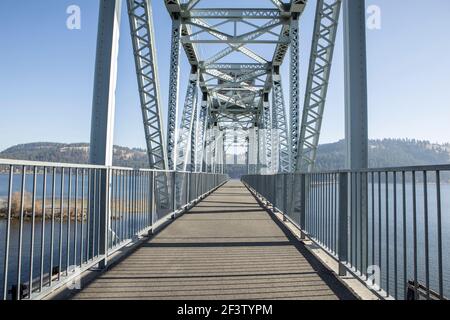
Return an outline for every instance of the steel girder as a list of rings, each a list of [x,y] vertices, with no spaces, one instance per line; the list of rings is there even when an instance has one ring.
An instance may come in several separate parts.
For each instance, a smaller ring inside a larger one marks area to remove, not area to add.
[[[269,99],[267,92],[264,96],[263,107],[263,126],[265,134],[263,139],[265,147],[263,149],[265,153],[266,173],[268,174],[272,172],[272,128],[271,113],[271,109]]]
[[[299,85],[299,23],[298,16],[295,15],[291,20],[290,33],[291,42],[290,51],[290,116],[291,154],[291,171],[295,171],[295,168],[297,156],[298,141],[299,133]]]
[[[178,171],[187,171],[189,159],[188,156],[190,153],[195,155],[195,148],[190,150],[193,144],[195,147],[195,135],[192,134],[195,132],[195,119],[197,115],[197,105],[198,83],[198,74],[194,67],[194,69],[191,73],[186,94],[185,102],[182,117],[177,144],[177,148],[178,150],[176,166]]]
[[[220,60],[229,55],[235,51],[239,51],[243,53],[260,64],[264,64],[268,62],[257,54],[245,47],[248,42],[258,38],[264,34],[270,31],[276,27],[281,25],[284,23],[278,19],[274,19],[269,21],[260,27],[256,30],[244,36],[239,37],[239,42],[234,43],[230,43],[229,47],[222,50],[213,56],[204,61],[203,66],[215,63]]]
[[[306,0],[272,1],[274,9],[250,9],[196,8],[202,0],[179,1],[181,0],[165,0],[165,4],[173,20],[181,19],[181,34],[178,45],[182,44],[192,66],[198,67],[200,89],[210,97],[206,122],[210,127],[214,124],[222,129],[238,126],[244,129],[251,129],[257,122],[259,134],[268,145],[280,147],[279,166],[273,170],[284,172],[292,171],[291,150],[295,150],[298,145],[294,139],[299,135],[292,132],[288,128],[298,131],[298,98],[298,56],[298,25],[298,19],[305,7]],[[194,136],[191,130],[191,155],[203,158],[211,163],[211,156],[219,157],[213,130],[207,130],[203,138],[201,133],[203,107],[200,111],[198,128]],[[297,67],[290,76],[295,82],[291,87],[291,96],[289,114],[293,114],[292,123],[286,113],[280,77],[273,74],[274,68],[278,70],[283,61],[289,46],[294,46],[291,57],[292,64]],[[252,43],[275,44],[275,52],[271,61],[246,46]],[[200,59],[198,52],[198,45],[207,44],[226,44],[227,46],[214,54]],[[255,63],[228,63],[224,60],[237,51],[247,60],[251,59]],[[263,103],[263,97],[269,94],[273,87],[272,111],[269,102]],[[272,131],[276,132],[273,136],[281,143],[271,143]],[[177,83],[171,80],[172,94]],[[269,150],[269,156],[278,154]],[[172,103],[171,118],[174,115]],[[269,129],[264,131],[261,129],[265,126]],[[172,68],[173,79],[176,73]],[[238,24],[246,26],[241,28]],[[238,31],[245,30],[239,34]]]
[[[90,147],[89,164],[112,166],[113,162],[113,139],[115,112],[115,104],[114,93],[116,89],[119,45],[120,26],[121,14],[121,0],[107,1],[100,1],[99,16],[99,22],[97,34],[97,44],[95,64],[94,91],[94,97],[92,106]]]
[[[289,14],[293,15],[298,18],[303,12],[307,2],[307,0],[292,0],[289,5],[283,4],[279,0],[274,0],[273,3],[282,10],[284,7],[284,12],[291,13]],[[274,66],[280,66],[283,62],[287,51],[290,44],[280,43],[276,47],[272,62]],[[281,31],[281,35],[285,37],[289,37],[291,33],[290,28],[292,23],[287,23],[289,24],[284,25]]]
[[[154,38],[151,6],[149,0],[127,0],[130,24],[136,68],[145,133],[150,164],[151,169],[167,170],[167,158],[163,133],[162,116],[160,102],[160,94]]]
[[[272,108],[272,136],[273,140],[272,149],[273,169],[277,172],[286,173],[291,171],[290,156],[291,156],[290,143],[290,139],[288,131],[288,124],[285,107],[281,76],[278,74],[273,74],[273,91],[272,95],[273,99]]]
[[[208,97],[207,93],[203,93],[203,96],[199,115],[197,128],[196,147],[196,171],[201,172],[203,171],[204,151],[207,125],[208,105]]]
[[[226,133],[226,129],[224,129],[223,132],[223,139],[222,158],[222,174],[225,174],[227,170],[226,171],[227,162],[226,157],[227,159],[226,145],[226,141],[227,137]]]
[[[284,3],[283,1],[279,0],[270,0],[280,11],[285,12],[298,13],[303,11],[306,4],[307,0],[292,0],[288,3]]]
[[[211,125],[207,124],[207,129],[205,133],[205,142],[203,152],[203,163],[204,161],[203,167],[204,165],[203,171],[206,172],[210,172],[210,166],[209,168],[210,162],[210,147],[211,131],[210,126]]]
[[[171,50],[170,69],[169,92],[168,115],[167,140],[168,165],[170,170],[175,170],[175,162],[177,158],[177,143],[176,145],[177,134],[178,104],[179,80],[180,66],[179,68],[181,43],[180,44],[181,30],[181,19],[173,19],[172,24],[172,39]]]
[[[317,4],[314,31],[305,97],[300,134],[298,145],[298,155],[296,163],[296,171],[312,171],[315,164],[322,123],[323,116],[327,93],[338,25],[342,0],[319,0]]]
[[[209,152],[210,162],[209,160],[211,171],[212,173],[216,173],[217,167],[217,163],[218,143],[219,138],[220,140],[219,133],[220,133],[219,129],[217,125],[214,125],[210,131],[209,142]]]
[[[195,172],[196,166],[197,150],[198,128],[198,93],[196,93],[194,97],[194,104],[192,113],[192,119],[193,117],[192,123],[190,142],[191,142],[190,149],[190,162],[189,171],[194,172]]]
[[[280,10],[276,9],[235,9],[231,8],[225,9],[219,9],[209,8],[207,9],[193,9],[189,11],[185,11],[182,15],[183,18],[194,19],[280,19],[286,17]]]
[[[152,8],[149,0],[127,0],[127,4],[130,27],[140,99],[149,164],[151,169],[168,170],[168,163],[166,149],[163,131],[160,92],[157,65],[153,24]],[[164,173],[156,177],[155,181],[158,197],[156,198],[157,206],[160,208],[168,209],[171,203],[170,194],[168,187],[168,178]]]
[[[259,144],[258,143],[258,138],[257,127],[253,127],[248,130],[248,141],[249,145],[248,152],[248,158],[249,170],[251,174],[256,174],[257,172],[257,161]]]

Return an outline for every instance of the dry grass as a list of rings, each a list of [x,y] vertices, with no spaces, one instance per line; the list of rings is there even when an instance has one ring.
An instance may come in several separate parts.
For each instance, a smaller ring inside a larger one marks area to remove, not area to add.
[[[111,206],[112,213],[110,217],[114,220],[118,220],[125,214],[138,214],[142,213],[135,207],[146,208],[148,202],[144,201],[135,201],[131,203],[125,203],[120,200],[113,200]],[[77,199],[76,204],[77,208],[75,212],[75,200],[71,198],[70,211],[67,207],[67,197],[63,202],[62,219],[67,220],[70,213],[70,220],[75,220],[75,218],[79,221],[87,219],[87,200],[84,200],[84,207],[82,210],[82,199]],[[37,199],[34,206],[35,218],[42,218],[44,210],[45,212],[45,218],[49,220],[52,216],[51,199],[46,199],[45,206],[45,210],[43,207],[43,200]],[[22,197],[20,192],[12,193],[11,202],[11,218],[16,219],[20,218],[22,202]],[[23,197],[23,212],[25,219],[30,219],[33,215],[33,208],[32,193],[25,193]],[[54,216],[57,220],[61,218],[61,212],[60,208],[61,202],[60,198],[55,200]],[[0,208],[0,218],[6,218],[8,213],[8,205],[6,201]]]

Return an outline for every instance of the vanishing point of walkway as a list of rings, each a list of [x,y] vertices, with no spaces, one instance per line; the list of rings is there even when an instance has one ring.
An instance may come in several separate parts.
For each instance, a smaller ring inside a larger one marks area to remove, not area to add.
[[[255,199],[239,181],[232,181],[227,183],[188,212],[173,222],[126,258],[111,267],[74,296],[75,299],[230,299],[353,299],[354,297],[334,276],[331,272],[319,263],[287,229],[259,205]]]

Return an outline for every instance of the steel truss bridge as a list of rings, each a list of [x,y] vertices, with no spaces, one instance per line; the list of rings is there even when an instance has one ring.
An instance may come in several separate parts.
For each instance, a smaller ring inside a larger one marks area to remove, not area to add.
[[[348,274],[361,281],[377,298],[442,299],[450,293],[445,272],[445,233],[442,229],[441,176],[450,170],[450,166],[368,169],[367,92],[365,20],[365,0],[260,0],[261,8],[235,8],[237,1],[220,1],[222,8],[210,7],[210,0],[163,0],[172,22],[169,67],[168,102],[162,101],[155,44],[156,22],[150,0],[100,0],[91,133],[90,165],[80,165],[0,160],[0,169],[10,175],[5,189],[9,190],[4,212],[7,219],[3,247],[1,298],[6,299],[36,299],[48,297],[95,268],[106,268],[132,244],[140,248],[105,274],[76,292],[75,298],[202,298],[209,296],[220,298],[311,298],[311,292],[304,288],[306,281],[317,290],[316,298],[356,298],[336,277]],[[122,5],[127,10],[150,170],[112,167],[115,96]],[[314,171],[331,72],[338,27],[342,22],[344,31],[345,85],[346,170],[322,173]],[[308,74],[300,74],[299,54],[306,45],[301,43],[299,26],[306,6],[316,6]],[[226,182],[227,156],[231,147],[240,148],[245,155],[248,173],[240,182]],[[337,265],[333,277],[308,250],[308,244],[320,247]],[[259,286],[260,279],[283,285],[282,291]],[[136,290],[131,292],[113,289],[122,287],[121,277],[125,277]],[[436,218],[435,233],[431,239],[429,220],[432,211]],[[180,88],[180,72],[189,73],[187,87]],[[189,60],[190,70],[181,70],[182,54]],[[20,222],[16,237],[11,222],[16,215]],[[208,278],[210,285],[196,286],[200,276]],[[20,206],[13,206],[14,190],[18,189]],[[289,64],[288,78],[281,75],[282,64]],[[300,231],[299,240],[286,235],[294,229]],[[431,271],[430,252],[434,254],[437,270]],[[294,266],[301,266],[310,277],[297,274]],[[431,193],[436,199],[433,209],[428,201]],[[184,213],[183,217],[163,229],[171,220]],[[423,197],[423,210],[418,209],[418,197]],[[430,179],[436,182],[433,191],[428,191]],[[163,291],[152,291],[156,280]],[[167,127],[163,123],[163,110],[167,110]],[[180,101],[180,89],[186,92],[184,101]],[[31,218],[31,227],[24,227],[26,218]],[[257,273],[247,259],[264,272]],[[243,293],[240,284],[245,283],[249,289]],[[372,275],[382,274],[377,284]],[[169,290],[175,285],[179,296]],[[299,97],[303,85],[305,96]],[[176,274],[177,284],[170,280]],[[41,207],[41,219],[36,219]]]

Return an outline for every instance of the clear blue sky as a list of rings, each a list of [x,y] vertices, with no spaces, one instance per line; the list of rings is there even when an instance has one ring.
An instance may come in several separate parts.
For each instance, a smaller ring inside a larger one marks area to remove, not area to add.
[[[94,62],[97,26],[98,1],[90,0],[21,0],[0,0],[0,151],[14,144],[41,141],[68,142],[89,142],[89,137]],[[449,142],[450,102],[450,43],[448,33],[448,21],[450,17],[450,0],[368,0],[366,5],[375,4],[382,9],[382,30],[368,31],[369,133],[371,138],[387,138],[392,137],[426,139],[435,142]],[[145,145],[132,56],[128,22],[124,14],[122,21],[116,120],[115,144],[140,148]],[[321,139],[322,143],[336,141],[344,137],[343,53],[341,24]],[[170,19],[161,0],[153,0],[156,23],[157,49],[164,111],[167,107],[170,40]],[[301,22],[301,49],[302,89],[305,84],[315,6],[315,0],[310,0]],[[66,28],[66,8],[72,4],[80,5],[82,12],[82,29],[71,31]],[[180,94],[183,98],[189,69],[183,52]],[[282,69],[286,94],[288,89],[288,65],[287,61]],[[225,1],[203,0],[215,6],[222,5]],[[256,1],[247,0],[239,3],[251,3]],[[270,0],[259,0],[265,4]]]

